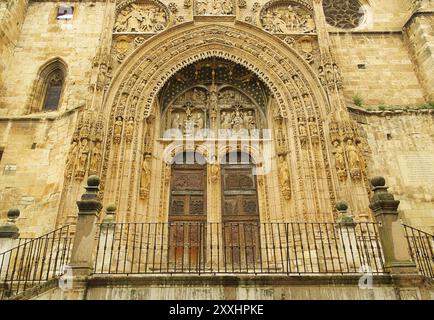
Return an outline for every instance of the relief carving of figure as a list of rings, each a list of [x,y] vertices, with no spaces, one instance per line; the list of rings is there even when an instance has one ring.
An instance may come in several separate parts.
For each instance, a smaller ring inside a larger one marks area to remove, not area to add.
[[[208,0],[196,0],[196,13],[199,15],[203,15],[207,13],[208,11]]]
[[[116,119],[114,126],[114,141],[117,143],[119,143],[121,139],[122,129],[123,124],[123,120],[121,116],[117,116]]]
[[[221,123],[221,128],[224,129],[231,129],[231,116],[230,114],[226,112],[222,112],[221,118],[222,116]]]
[[[233,128],[235,132],[237,132],[244,128],[243,123],[244,122],[241,114],[238,108],[237,110],[236,110],[231,123],[232,127]]]
[[[244,116],[244,128],[251,130],[255,129],[255,122],[252,109],[246,112]]]
[[[220,169],[218,163],[217,158],[215,155],[211,164],[210,171],[211,182],[214,183],[218,181],[220,174]]]
[[[342,181],[347,177],[345,162],[343,149],[338,140],[334,140],[333,143],[334,148],[333,152],[335,159],[335,165],[339,179]]]
[[[72,143],[70,152],[66,162],[65,169],[65,176],[67,179],[71,178],[73,169],[74,169],[74,165],[78,154],[78,145],[76,141],[73,141]]]
[[[102,154],[101,149],[101,143],[100,141],[96,141],[92,153],[92,155],[89,170],[90,172],[95,174],[96,173],[98,172],[98,168],[101,161]]]
[[[274,33],[280,33],[301,32],[306,33],[314,31],[315,27],[312,15],[305,9],[300,6],[290,5],[288,6],[279,4],[267,8],[261,12],[260,17],[263,28],[268,31]]]
[[[88,140],[87,139],[83,139],[81,140],[80,149],[80,154],[78,160],[78,164],[76,173],[76,177],[79,178],[83,178],[85,173],[86,166],[88,158],[89,150]]]
[[[126,139],[128,142],[132,141],[133,134],[134,130],[134,118],[132,117],[131,116],[127,122],[125,132]]]
[[[288,166],[287,162],[284,156],[282,155],[280,156],[279,157],[278,168],[280,183],[281,190],[283,195],[285,199],[289,200],[291,196],[290,184],[290,180]]]
[[[347,157],[350,169],[351,176],[356,179],[360,178],[360,160],[359,153],[356,146],[354,144],[353,139],[349,139],[348,138],[346,147]]]
[[[132,9],[127,19],[127,31],[132,32],[137,32],[141,31],[141,24],[144,18],[144,17],[141,12],[142,11],[139,11],[138,7],[134,5],[132,5],[133,11]]]
[[[149,193],[149,188],[151,175],[150,164],[151,156],[149,155],[145,155],[143,160],[142,163],[141,173],[140,186],[140,198],[145,199]]]
[[[176,129],[180,130],[181,128],[180,117],[179,113],[174,113],[172,116],[171,127],[172,129]]]

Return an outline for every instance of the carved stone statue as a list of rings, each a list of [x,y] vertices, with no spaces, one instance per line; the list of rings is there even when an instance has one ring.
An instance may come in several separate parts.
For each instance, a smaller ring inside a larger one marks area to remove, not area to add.
[[[151,156],[146,154],[142,162],[141,174],[140,185],[140,197],[141,199],[145,199],[149,193],[149,188],[151,175],[150,164]]]
[[[80,154],[78,160],[78,164],[76,172],[76,178],[83,178],[85,174],[86,167],[88,158],[89,150],[88,140],[87,139],[83,139],[81,140],[80,149]]]
[[[289,173],[287,161],[283,155],[282,155],[280,156],[279,157],[278,168],[280,184],[282,194],[285,198],[285,199],[289,200],[291,196],[290,183]]]
[[[342,182],[347,176],[343,149],[338,140],[334,140],[333,143],[334,148],[333,152],[335,159],[335,165],[338,177]]]
[[[125,132],[126,140],[127,142],[131,142],[132,140],[134,129],[134,118],[132,117],[131,116],[127,122]]]
[[[360,164],[360,160],[359,153],[352,139],[348,139],[347,142],[346,149],[348,162],[350,169],[351,176],[356,179],[360,178],[360,172],[361,174],[360,168],[361,168]]]
[[[76,141],[73,141],[71,147],[70,152],[67,159],[65,167],[65,176],[67,179],[71,178],[73,169],[74,169],[74,165],[78,154],[78,145]]]
[[[210,178],[212,183],[216,183],[218,181],[220,173],[220,169],[218,163],[217,158],[215,155],[211,164],[210,171]]]
[[[113,135],[114,137],[114,141],[115,143],[119,143],[121,139],[123,123],[123,120],[121,116],[117,116],[115,122],[114,127],[114,131]]]
[[[101,143],[100,141],[96,141],[94,146],[93,148],[92,155],[89,168],[89,171],[94,174],[98,172],[99,165],[101,161],[102,154],[101,149]]]

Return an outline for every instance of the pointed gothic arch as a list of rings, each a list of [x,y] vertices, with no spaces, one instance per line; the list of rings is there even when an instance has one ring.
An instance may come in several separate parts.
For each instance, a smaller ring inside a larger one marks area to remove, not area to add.
[[[60,107],[65,86],[65,83],[68,69],[65,61],[59,57],[51,59],[42,65],[39,69],[35,80],[34,81],[27,108],[27,113],[32,113],[44,111],[55,111]]]

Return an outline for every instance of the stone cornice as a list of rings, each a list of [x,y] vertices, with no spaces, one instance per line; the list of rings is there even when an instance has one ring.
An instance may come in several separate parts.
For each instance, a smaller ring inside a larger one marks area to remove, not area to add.
[[[58,112],[42,113],[25,115],[15,116],[0,116],[0,121],[42,121],[46,120],[51,121],[58,120],[65,117],[69,116],[78,111],[82,109],[85,106],[79,106],[62,112]]]
[[[434,10],[426,10],[422,11],[416,11],[411,14],[408,19],[406,23],[404,24],[403,29],[406,29],[413,21],[416,17],[423,16],[433,16],[434,14]]]
[[[421,114],[426,115],[434,115],[434,109],[413,109],[391,110],[366,110],[366,109],[351,105],[347,106],[347,108],[350,113],[362,115],[377,116],[389,116],[412,115],[417,115]]]

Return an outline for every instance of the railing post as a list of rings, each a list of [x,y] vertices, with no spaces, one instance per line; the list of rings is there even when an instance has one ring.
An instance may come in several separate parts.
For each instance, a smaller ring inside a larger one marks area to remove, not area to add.
[[[337,219],[337,224],[338,232],[341,236],[341,246],[344,252],[345,257],[345,261],[344,265],[349,267],[348,272],[353,271],[359,271],[357,270],[350,270],[360,268],[360,259],[358,249],[357,239],[356,234],[356,225],[357,225],[352,216],[348,215],[347,211],[348,209],[348,205],[345,201],[341,201],[336,204],[336,209],[339,211],[339,215]]]
[[[4,224],[0,225],[0,254],[11,249],[12,248],[17,246],[19,241],[19,230],[15,223],[20,214],[19,209],[8,209],[7,216],[8,220]]]
[[[96,273],[102,273],[110,271],[110,258],[112,254],[112,249],[114,241],[115,233],[115,220],[116,206],[113,204],[111,204],[106,207],[106,215],[103,220],[101,226],[100,235],[98,241],[98,248],[96,258]]]
[[[76,232],[74,238],[70,263],[74,278],[77,276],[87,276],[93,271],[93,256],[96,244],[96,237],[98,217],[102,206],[98,198],[99,185],[100,181],[99,177],[95,176],[90,176],[87,181],[86,191],[82,196],[80,201],[77,201],[77,205],[79,210],[76,228]]]
[[[416,265],[411,258],[407,241],[405,237],[404,230],[399,217],[398,208],[400,201],[395,199],[393,195],[387,191],[386,183],[384,177],[375,177],[371,179],[373,195],[370,201],[370,207],[374,214],[376,221],[381,224],[379,228],[379,234],[384,256],[384,265],[385,271],[393,274],[412,273],[417,273]]]

